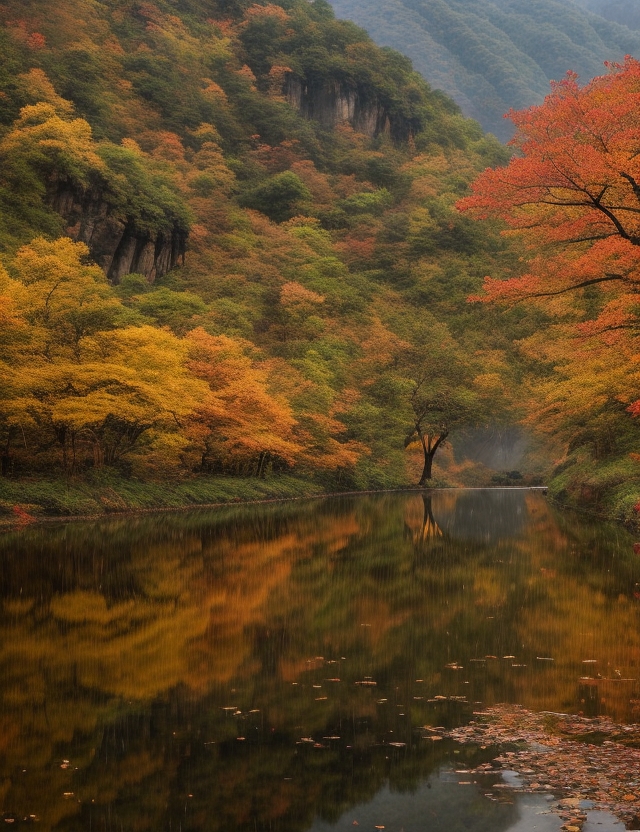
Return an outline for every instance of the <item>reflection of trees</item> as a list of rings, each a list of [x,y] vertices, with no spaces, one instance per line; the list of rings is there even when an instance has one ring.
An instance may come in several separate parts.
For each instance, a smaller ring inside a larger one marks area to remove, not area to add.
[[[318,502],[315,506],[284,506],[122,522],[32,530],[0,539],[0,666],[3,730],[0,740],[0,769],[5,809],[40,815],[42,829],[110,828],[105,818],[118,812],[124,828],[157,829],[167,825],[166,804],[185,829],[246,829],[248,821],[301,829],[317,812],[330,819],[332,806],[345,807],[369,798],[389,777],[398,788],[414,787],[440,760],[445,750],[416,736],[415,726],[457,723],[468,709],[462,699],[428,700],[440,695],[492,702],[510,699],[529,706],[559,710],[575,706],[581,658],[602,656],[621,671],[640,656],[636,605],[628,590],[638,578],[636,562],[616,556],[585,526],[561,529],[542,501],[531,498],[526,516],[533,533],[476,546],[445,532],[435,518],[456,516],[455,494],[438,504],[416,495]],[[514,654],[524,667],[514,668],[501,657]],[[536,664],[536,656],[554,656],[554,663]],[[310,736],[324,748],[298,741]],[[81,803],[59,797],[71,791]],[[355,685],[369,678],[376,686]]]

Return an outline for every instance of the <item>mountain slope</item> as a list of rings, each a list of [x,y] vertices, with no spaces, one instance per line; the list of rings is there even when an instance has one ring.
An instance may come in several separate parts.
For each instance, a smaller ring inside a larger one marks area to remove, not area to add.
[[[465,303],[487,272],[501,273],[498,257],[509,250],[495,232],[456,214],[454,204],[482,168],[506,161],[506,151],[415,72],[407,58],[377,46],[354,24],[337,20],[325,0],[286,0],[266,4],[156,0],[7,0],[0,8],[0,291],[3,330],[0,346],[0,472],[15,476],[61,470],[71,477],[106,468],[145,478],[293,472],[336,488],[392,485],[418,479],[426,430],[445,433],[508,412],[512,385],[506,383],[508,340],[490,314]],[[453,482],[469,473],[448,449],[444,455]],[[522,332],[535,323],[502,315]]]
[[[585,80],[602,73],[604,61],[619,61],[627,54],[640,54],[640,35],[578,7],[570,0],[382,0],[332,0],[336,13],[366,28],[377,42],[397,49],[410,57],[415,67],[434,86],[451,95],[467,115],[477,119],[484,128],[504,140],[511,135],[511,125],[502,118],[506,112],[540,102],[549,91],[549,80],[560,80],[568,70],[575,71]]]
[[[640,8],[635,0],[573,0],[577,5],[606,19],[626,26],[632,29],[640,29]]]

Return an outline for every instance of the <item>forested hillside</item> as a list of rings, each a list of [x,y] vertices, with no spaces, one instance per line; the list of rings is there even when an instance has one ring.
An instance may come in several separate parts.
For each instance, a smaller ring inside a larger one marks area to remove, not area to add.
[[[580,0],[580,7],[571,0],[374,0],[331,0],[336,13],[364,27],[379,44],[395,48],[411,58],[414,66],[435,88],[443,90],[457,102],[466,114],[478,120],[484,128],[505,141],[512,135],[512,124],[502,118],[512,108],[518,109],[541,102],[548,92],[550,80],[561,80],[568,71],[577,72],[584,81],[602,73],[604,61],[620,61],[627,54],[640,55],[640,35],[619,24],[629,22],[628,15],[614,17],[612,9],[616,4],[597,0]],[[590,9],[605,15],[608,19],[590,13]]]
[[[636,421],[627,409],[637,399],[631,383],[608,388],[607,368],[591,361],[588,380],[605,388],[585,422],[569,394],[568,356],[580,355],[571,339],[558,339],[558,307],[543,303],[469,304],[469,296],[481,297],[484,276],[507,282],[529,266],[531,240],[499,232],[509,217],[498,211],[460,211],[471,184],[487,168],[503,169],[509,153],[441,93],[433,91],[402,55],[377,46],[355,24],[338,21],[325,0],[284,0],[279,4],[65,0],[3,3],[0,32],[0,494],[4,508],[31,501],[15,497],[19,483],[65,478],[36,503],[66,512],[69,490],[84,482],[106,510],[122,507],[122,484],[180,484],[185,501],[203,501],[199,483],[224,482],[225,500],[252,482],[288,482],[288,490],[364,489],[407,485],[541,482],[555,464],[564,467],[559,487],[564,499],[578,495],[610,513],[629,517],[637,497]],[[574,322],[599,315],[602,303],[592,289],[565,312]],[[529,432],[546,438],[523,443],[521,420]],[[161,486],[149,502],[166,499]],[[82,510],[97,507],[92,495]]]
[[[640,29],[640,8],[635,0],[574,0],[576,4],[586,9],[607,19],[629,27],[633,29]]]
[[[376,487],[428,480],[437,450],[449,481],[488,480],[493,472],[454,454],[447,440],[463,428],[513,422],[519,371],[508,368],[509,339],[500,321],[529,330],[537,319],[471,308],[465,299],[508,251],[496,233],[459,214],[453,206],[482,168],[507,160],[503,149],[422,80],[401,55],[377,47],[354,24],[338,22],[324,1],[288,0],[282,4],[36,1],[2,5],[0,221],[2,317],[0,443],[4,478],[63,472],[72,478],[109,470],[144,479],[217,475],[266,476],[273,472],[292,472],[331,487]]]

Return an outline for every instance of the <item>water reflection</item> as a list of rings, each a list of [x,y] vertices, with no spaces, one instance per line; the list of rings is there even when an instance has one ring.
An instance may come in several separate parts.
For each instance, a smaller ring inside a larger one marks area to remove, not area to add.
[[[640,579],[640,563],[623,531],[555,516],[540,495],[524,491],[474,491],[353,498],[35,528],[0,538],[0,671],[0,807],[10,821],[37,815],[41,829],[319,830],[344,821],[356,806],[392,805],[399,794],[409,813],[430,799],[457,808],[445,825],[470,829],[507,829],[514,820],[514,807],[489,805],[479,788],[447,781],[442,766],[453,758],[453,749],[423,726],[459,724],[481,703],[518,702],[532,709],[608,713],[620,721],[638,719],[639,607],[633,588]],[[488,752],[463,750],[454,760],[470,755]],[[410,814],[397,826],[412,827]]]
[[[483,544],[493,544],[520,535],[526,527],[528,516],[525,491],[518,489],[479,489],[462,492],[437,492],[432,495],[424,495],[422,500],[431,503],[431,512],[439,528],[454,539],[471,541]]]

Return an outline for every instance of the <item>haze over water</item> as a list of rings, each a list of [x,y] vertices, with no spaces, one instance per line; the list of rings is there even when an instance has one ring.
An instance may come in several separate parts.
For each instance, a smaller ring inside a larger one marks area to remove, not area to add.
[[[36,821],[41,830],[315,830],[383,827],[387,830],[513,829],[522,806],[488,802],[480,786],[460,787],[456,769],[491,753],[431,740],[425,726],[453,727],[472,718],[473,711],[504,701],[533,709],[610,716],[618,721],[639,721],[640,563],[624,530],[554,513],[540,494],[519,489],[380,495],[37,527],[0,537],[0,589],[2,600],[0,797],[4,817],[18,826]]]

